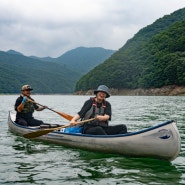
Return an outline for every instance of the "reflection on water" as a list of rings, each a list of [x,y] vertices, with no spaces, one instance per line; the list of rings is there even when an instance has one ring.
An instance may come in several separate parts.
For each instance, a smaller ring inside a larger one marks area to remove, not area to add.
[[[0,172],[1,176],[0,180],[0,184],[14,184],[18,185],[35,184],[51,184],[55,185],[68,184],[72,185],[87,184],[126,184],[130,185],[134,184],[138,185],[149,184],[162,185],[169,184],[167,185],[185,184],[185,134],[184,115],[185,105],[183,101],[185,97],[128,97],[116,96],[109,99],[112,104],[113,112],[112,120],[111,124],[127,123],[129,130],[139,130],[155,124],[161,123],[173,119],[177,121],[177,125],[179,129],[182,141],[182,146],[180,155],[172,162],[146,158],[136,158],[124,157],[119,155],[105,154],[69,148],[58,145],[24,139],[9,132],[6,124],[8,113],[14,101],[15,97],[11,96],[4,98],[10,102],[2,101],[3,110],[0,114],[1,119],[0,150],[1,150],[0,157],[1,165]],[[74,115],[88,97],[78,96],[62,96],[58,95],[54,96],[43,96],[35,95],[39,103],[48,105],[56,110],[65,112],[69,114]],[[67,123],[63,118],[48,110],[35,113],[35,117],[54,123],[59,123],[63,122]]]
[[[77,183],[84,184],[88,183],[90,184],[94,184],[98,183],[103,184],[108,181],[112,183],[109,184],[120,184],[129,183],[133,182],[133,184],[148,184],[151,182],[155,182],[155,184],[164,184],[168,181],[168,184],[179,184],[182,174],[172,163],[166,161],[146,158],[136,158],[124,157],[117,155],[108,154],[104,154],[96,152],[90,152],[82,150],[66,148],[59,145],[49,144],[42,142],[35,141],[31,141],[24,139],[20,137],[16,137],[14,143],[13,148],[16,152],[15,160],[16,160],[14,168],[17,175],[15,176],[11,176],[13,182],[19,183],[20,182],[25,182],[34,183],[38,181],[44,183],[52,179],[58,184],[56,179],[60,179],[60,182],[73,184]],[[10,176],[9,181],[10,183]]]

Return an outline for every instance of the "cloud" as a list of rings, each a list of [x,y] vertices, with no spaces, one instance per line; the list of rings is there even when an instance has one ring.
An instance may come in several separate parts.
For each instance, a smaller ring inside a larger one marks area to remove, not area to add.
[[[80,46],[91,47],[100,47],[117,50],[123,46],[126,42],[129,39],[142,28],[152,23],[157,19],[173,12],[185,6],[185,2],[181,0],[139,0],[67,0],[4,0],[0,0],[0,49],[5,51],[11,49],[21,52],[26,55],[47,56],[57,57],[67,51]]]

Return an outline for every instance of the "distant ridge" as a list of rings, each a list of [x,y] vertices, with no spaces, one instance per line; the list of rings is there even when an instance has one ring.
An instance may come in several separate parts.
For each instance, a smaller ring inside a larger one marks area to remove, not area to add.
[[[23,57],[23,54],[14,50],[8,50],[7,53],[9,54],[22,55]]]
[[[66,56],[64,61],[62,55],[57,58],[46,57],[42,58],[34,56],[26,56],[21,53],[14,50],[4,51],[0,51],[0,76],[1,74],[0,83],[0,94],[5,93],[20,93],[20,87],[25,84],[30,84],[34,88],[34,92],[37,93],[52,94],[59,93],[73,93],[75,88],[76,81],[81,77],[83,73],[87,72],[97,65],[103,62],[104,58],[107,58],[113,53],[108,50],[101,48],[88,48],[86,51],[86,48],[81,48],[79,53],[75,51],[80,49],[78,48],[71,51],[70,50]],[[84,60],[80,59],[83,54]]]
[[[71,50],[65,53],[59,57],[55,59],[55,62],[66,65],[68,67],[76,71],[79,71],[82,75],[86,73],[92,69],[96,66],[102,63],[107,59],[114,53],[117,51],[113,50],[110,50],[99,47],[93,47],[89,48],[83,47],[78,47],[78,48]]]
[[[44,61],[51,62],[55,62],[59,64],[62,64],[71,69],[75,71],[77,71],[82,75],[86,73],[98,65],[102,63],[114,53],[116,52],[115,50],[103,49],[105,48],[97,47],[88,47],[90,48],[84,47],[79,47],[77,48],[76,48],[66,52],[62,55],[56,58],[46,57],[41,58],[32,56],[32,58],[33,58]]]

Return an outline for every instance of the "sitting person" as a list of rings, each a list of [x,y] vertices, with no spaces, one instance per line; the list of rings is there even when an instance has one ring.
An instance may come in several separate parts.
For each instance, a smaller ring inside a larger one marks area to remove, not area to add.
[[[21,125],[26,126],[41,126],[39,125],[44,124],[42,120],[38,120],[33,117],[33,114],[34,110],[41,111],[45,109],[45,107],[39,106],[37,104],[33,103],[34,101],[30,96],[32,90],[33,90],[30,85],[25,85],[23,86],[22,87],[22,93],[17,99],[14,106],[16,111],[16,118],[15,122]]]
[[[82,133],[85,134],[104,135],[109,135],[122,134],[127,133],[127,129],[126,125],[122,124],[113,126],[108,126],[108,121],[111,120],[111,105],[107,100],[106,102],[106,98],[110,97],[109,91],[108,87],[104,85],[100,85],[97,90],[94,91],[95,97],[91,98],[85,102],[83,106],[79,112],[74,116],[70,122],[71,126],[75,125],[78,119],[86,120],[92,118],[96,118],[94,121],[88,122],[83,125],[83,129]]]

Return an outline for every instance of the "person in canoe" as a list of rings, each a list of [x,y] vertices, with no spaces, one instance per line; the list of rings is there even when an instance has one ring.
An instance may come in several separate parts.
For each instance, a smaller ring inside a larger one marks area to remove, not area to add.
[[[33,90],[30,85],[24,85],[21,90],[22,94],[17,98],[14,106],[16,113],[16,118],[15,122],[21,125],[26,126],[41,126],[39,125],[44,124],[42,120],[38,120],[33,117],[33,114],[34,110],[41,111],[45,109],[47,107],[42,106],[38,106],[38,105],[34,103],[34,98],[33,100],[30,96],[32,90]]]
[[[90,122],[84,124],[83,127],[82,133],[86,134],[103,135],[109,135],[122,134],[127,133],[127,129],[126,125],[122,124],[119,125],[109,126],[108,123],[111,119],[112,110],[111,109],[111,104],[105,99],[110,97],[109,91],[108,87],[104,85],[100,85],[97,89],[97,90],[94,91],[95,97],[88,99],[84,104],[79,112],[74,116],[70,122],[71,126],[74,126],[77,121],[81,118],[81,120],[85,120],[93,118],[97,118],[96,119]]]

